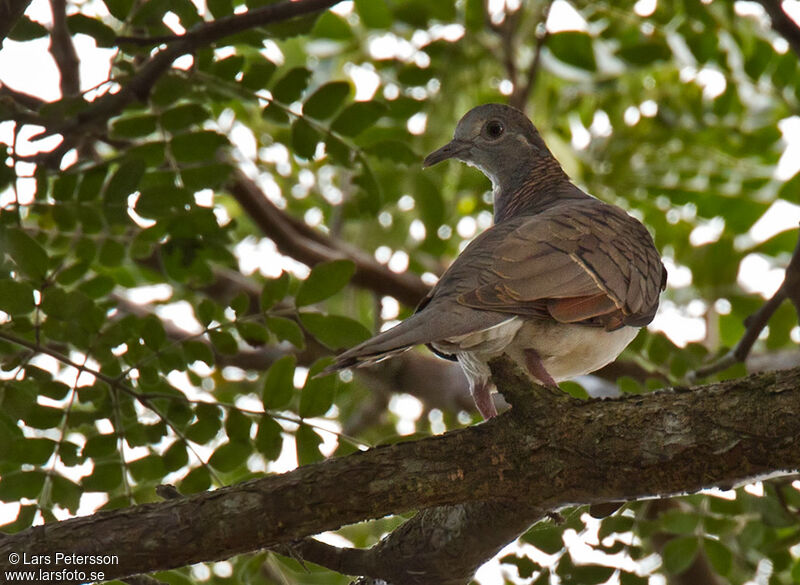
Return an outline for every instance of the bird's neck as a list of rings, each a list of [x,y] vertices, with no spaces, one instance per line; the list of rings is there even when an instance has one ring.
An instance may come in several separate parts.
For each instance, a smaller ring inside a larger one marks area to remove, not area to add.
[[[536,214],[565,199],[585,195],[574,186],[555,158],[547,157],[533,161],[528,165],[518,167],[514,172],[505,174],[502,179],[494,181],[494,222],[498,223],[508,218],[522,213],[529,214]]]

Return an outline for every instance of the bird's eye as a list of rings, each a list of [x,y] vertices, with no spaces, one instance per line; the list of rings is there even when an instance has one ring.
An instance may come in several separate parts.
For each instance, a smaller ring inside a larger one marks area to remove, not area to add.
[[[504,126],[500,121],[496,120],[490,120],[486,125],[485,130],[488,137],[494,139],[499,138],[503,134],[504,130]]]

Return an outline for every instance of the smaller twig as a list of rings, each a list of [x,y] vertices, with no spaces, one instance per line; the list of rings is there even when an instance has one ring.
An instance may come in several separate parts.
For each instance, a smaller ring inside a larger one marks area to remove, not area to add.
[[[80,94],[80,82],[79,59],[67,24],[66,5],[66,0],[50,0],[53,24],[50,34],[51,41],[49,49],[57,65],[60,75],[60,86],[62,97],[71,97]]]
[[[172,43],[183,39],[183,35],[163,35],[159,36],[146,37],[140,36],[120,36],[116,37],[115,42],[116,45],[125,45],[148,46]]]
[[[38,97],[19,91],[12,89],[7,84],[0,83],[0,98],[4,98],[9,99],[19,105],[29,110],[38,111],[46,102]]]
[[[759,335],[766,326],[772,316],[785,299],[789,298],[795,306],[798,312],[798,318],[800,318],[800,237],[785,273],[784,281],[772,297],[755,313],[747,317],[744,322],[746,329],[742,337],[735,347],[715,361],[688,374],[688,379],[692,382],[724,370],[737,363],[742,362],[746,359]]]
[[[543,8],[538,22],[536,26],[536,43],[534,49],[534,54],[526,76],[524,85],[515,82],[513,91],[509,99],[509,105],[517,108],[523,111],[525,105],[535,86],[540,66],[542,50],[549,36],[549,32],[546,27],[549,11],[551,6],[551,2],[547,2]]]

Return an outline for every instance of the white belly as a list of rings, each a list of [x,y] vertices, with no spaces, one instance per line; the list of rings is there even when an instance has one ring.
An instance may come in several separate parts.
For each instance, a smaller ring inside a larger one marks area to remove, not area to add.
[[[638,328],[626,327],[610,332],[600,328],[538,320],[526,320],[520,317],[513,317],[491,328],[434,343],[437,350],[456,355],[471,383],[488,380],[490,373],[487,362],[505,352],[527,372],[524,350],[532,349],[538,354],[545,369],[556,382],[593,372],[614,360],[638,333]]]

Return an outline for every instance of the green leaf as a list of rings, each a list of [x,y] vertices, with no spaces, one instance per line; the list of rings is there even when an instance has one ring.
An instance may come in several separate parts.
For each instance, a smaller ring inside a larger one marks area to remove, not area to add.
[[[31,312],[35,307],[33,294],[34,290],[32,286],[27,283],[10,280],[0,280],[0,310],[11,315],[16,315],[25,314]]]
[[[6,241],[7,249],[11,257],[21,272],[35,280],[42,280],[47,273],[48,265],[48,256],[43,247],[34,239],[21,229],[9,229],[6,235]]]
[[[357,321],[347,317],[336,315],[325,315],[318,313],[305,312],[298,315],[304,328],[327,347],[335,350],[353,346],[369,338],[371,334],[369,330]]]
[[[67,17],[67,22],[69,31],[72,35],[81,33],[91,37],[96,40],[97,47],[110,48],[116,45],[116,34],[113,29],[105,24],[98,18],[93,18],[80,13],[76,13]]]
[[[513,565],[517,567],[518,575],[521,579],[530,579],[537,570],[541,570],[541,566],[526,556],[518,556],[514,554],[510,554],[500,559],[500,563]]]
[[[298,462],[301,466],[313,463],[323,459],[323,455],[319,450],[319,446],[323,441],[313,428],[302,423],[295,433],[296,449]]]
[[[206,162],[210,163],[216,160],[217,152],[222,146],[229,144],[226,137],[212,130],[199,131],[181,134],[174,137],[171,142],[172,153],[176,160],[180,162]]]
[[[320,138],[316,130],[303,118],[297,118],[292,125],[291,138],[291,145],[295,155],[307,159],[313,158],[317,144]]]
[[[36,499],[39,495],[43,486],[45,478],[45,473],[41,471],[13,471],[5,473],[0,481],[0,501],[9,502],[18,502],[23,498]]]
[[[340,290],[349,282],[355,271],[355,264],[350,260],[336,260],[317,264],[312,269],[309,277],[300,284],[295,300],[297,307],[313,304],[328,298]]]
[[[189,494],[202,492],[207,490],[211,485],[211,478],[208,469],[205,467],[197,467],[189,472],[181,481],[179,485],[179,491],[183,494]]]
[[[104,190],[103,199],[106,216],[112,221],[121,222],[127,218],[128,196],[136,191],[146,168],[145,162],[139,158],[130,158],[122,163],[111,177]]]
[[[269,339],[269,333],[267,329],[260,324],[249,321],[237,321],[235,324],[236,329],[242,339],[249,345],[253,347],[262,347]]]
[[[18,463],[23,464],[44,465],[50,458],[55,450],[56,444],[52,439],[28,437],[16,440],[13,450],[14,460]]]
[[[264,89],[276,69],[276,65],[270,61],[260,56],[252,58],[259,59],[251,62],[244,73],[241,82],[243,86],[249,89],[256,90]]]
[[[311,76],[311,72],[307,69],[303,67],[298,67],[290,70],[278,80],[272,89],[273,98],[278,101],[285,104],[289,104],[297,100],[304,91]]]
[[[128,469],[135,481],[139,482],[163,478],[166,472],[163,460],[160,455],[151,454],[128,463]]]
[[[90,298],[97,299],[104,297],[110,294],[116,284],[114,280],[110,276],[104,275],[98,275],[80,284],[78,289]]]
[[[593,48],[592,38],[586,32],[572,31],[564,31],[549,35],[545,45],[556,58],[565,63],[585,70],[592,71],[596,71],[596,63]]]
[[[173,472],[178,470],[187,465],[189,459],[186,446],[182,441],[176,440],[164,453],[162,456],[164,467],[167,472]]]
[[[562,538],[562,531],[559,527],[537,524],[523,535],[522,539],[543,552],[550,554],[554,554],[560,551],[565,547]]]
[[[697,536],[685,536],[672,539],[664,546],[661,554],[665,570],[671,574],[678,574],[683,572],[691,565],[695,558],[698,551],[699,542]]]
[[[215,361],[213,352],[209,346],[201,341],[197,340],[185,340],[182,345],[188,362],[190,364],[195,361],[200,361],[209,366],[213,366]]]
[[[238,442],[247,443],[250,439],[250,432],[252,425],[251,419],[246,415],[240,411],[231,408],[225,421],[225,429],[229,440]]]
[[[80,503],[80,499],[82,494],[82,490],[79,485],[68,479],[60,475],[52,475],[52,487],[51,494],[54,502],[67,509],[73,514],[76,514]]]
[[[288,290],[289,282],[289,275],[283,271],[278,278],[272,279],[268,279],[263,286],[260,297],[260,306],[262,311],[266,311],[276,303],[282,300],[285,296]]]
[[[209,338],[216,349],[221,353],[227,355],[236,355],[239,351],[238,344],[233,336],[228,331],[212,330],[208,332]]]
[[[295,321],[283,317],[271,316],[266,316],[266,322],[267,326],[276,336],[281,341],[288,341],[300,350],[305,347],[303,332]]]
[[[231,472],[244,465],[252,451],[248,444],[232,441],[223,444],[215,450],[208,462],[212,467],[222,472]]]
[[[220,419],[221,413],[219,407],[211,404],[203,404],[197,406],[196,413],[197,420],[186,430],[186,437],[190,440],[200,444],[205,444],[215,438],[222,425]]]
[[[370,29],[377,29],[388,28],[393,23],[393,17],[386,4],[385,0],[355,0],[355,7],[364,25]]]
[[[352,137],[356,136],[374,124],[387,110],[386,106],[380,103],[372,101],[365,102],[356,102],[346,107],[334,120],[331,126],[333,131],[344,136]]]
[[[421,217],[429,233],[435,233],[439,226],[444,222],[445,212],[445,205],[442,196],[441,189],[436,185],[432,181],[429,177],[418,173],[414,180],[416,196],[414,200],[418,203]]]
[[[325,38],[337,40],[347,40],[352,38],[353,34],[350,26],[345,19],[329,11],[325,11],[318,19],[312,31],[313,36],[319,38]]]
[[[649,65],[658,61],[668,61],[672,56],[671,50],[665,42],[651,41],[647,41],[631,46],[625,46],[619,49],[618,56],[629,63],[640,66]]]
[[[29,41],[49,35],[47,28],[23,15],[17,22],[8,34],[8,38],[13,41],[22,42]]]
[[[163,324],[159,318],[154,315],[147,315],[142,321],[140,333],[147,347],[155,351],[163,347],[166,342],[166,334]]]
[[[381,159],[394,163],[398,163],[406,165],[412,165],[421,164],[421,159],[413,149],[407,144],[398,140],[386,140],[375,143],[369,146],[364,149],[367,153]]]
[[[101,246],[98,258],[100,264],[107,267],[112,267],[119,266],[124,259],[126,251],[125,246],[121,243],[111,239],[106,239]]]
[[[84,491],[91,492],[109,492],[113,490],[122,483],[122,468],[118,462],[104,462],[95,464],[92,474],[87,477],[82,478],[81,485]]]
[[[308,418],[318,416],[322,416],[329,410],[332,405],[336,390],[338,377],[334,375],[329,375],[321,377],[314,376],[330,361],[326,358],[316,362],[309,370],[305,385],[302,390],[298,413],[301,417]]]
[[[293,383],[296,361],[295,355],[289,354],[278,359],[271,365],[266,375],[263,387],[262,396],[262,401],[265,409],[281,409],[288,405],[294,393],[294,385]]]
[[[93,458],[97,458],[106,456],[116,452],[118,443],[118,438],[115,433],[110,434],[96,435],[88,438],[82,450],[82,454],[86,457]]]
[[[303,114],[315,119],[322,120],[328,119],[340,109],[350,92],[351,87],[348,82],[340,81],[335,81],[325,84],[319,88],[304,101],[303,108]]]
[[[56,201],[71,201],[75,193],[79,176],[75,173],[64,173],[57,177],[53,183],[52,197]]]
[[[678,510],[668,510],[659,517],[659,523],[664,531],[675,534],[687,535],[694,534],[700,517],[697,514],[685,512]]]
[[[191,126],[200,124],[212,115],[203,105],[197,103],[179,104],[178,105],[165,111],[161,115],[161,123],[163,128],[168,131],[173,133],[187,129]]]
[[[720,541],[708,538],[703,538],[703,545],[706,555],[715,571],[720,575],[724,577],[729,575],[732,567],[733,556],[730,549]]]
[[[255,440],[256,447],[265,458],[269,460],[276,460],[281,454],[283,442],[282,429],[280,425],[272,418],[266,415],[261,418],[259,422]]]
[[[110,13],[114,17],[118,20],[124,22],[129,16],[133,7],[134,0],[103,0],[103,2]]]

